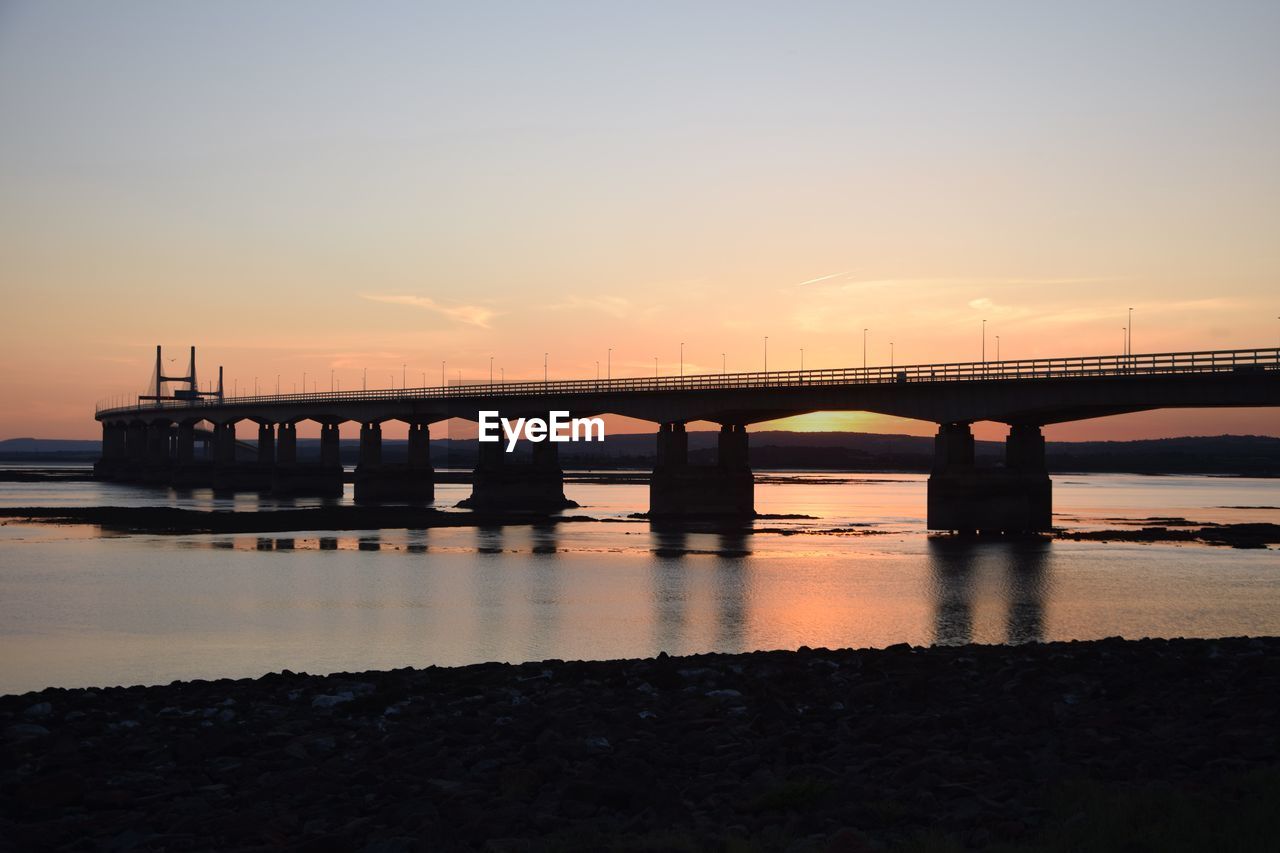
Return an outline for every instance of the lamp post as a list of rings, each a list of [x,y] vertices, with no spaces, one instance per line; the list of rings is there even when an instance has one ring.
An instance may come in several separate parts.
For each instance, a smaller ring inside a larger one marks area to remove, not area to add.
[[[544,387],[548,381],[548,363],[549,353],[544,352]]]
[[[863,332],[863,369],[865,374],[867,366],[867,339],[868,329],[864,327]]]
[[[804,370],[804,350],[803,346],[800,350],[800,371],[803,372]]]
[[[996,361],[999,362],[1001,361],[1000,346],[1000,336],[996,334],[995,338],[997,351],[997,356]]]
[[[726,368],[727,363],[727,359],[726,354],[722,351],[722,375],[728,372]]]
[[[599,378],[599,361],[597,360],[595,361],[596,371],[596,380],[598,384]]]
[[[658,377],[658,358],[656,355],[654,358],[654,371],[655,381]]]
[[[491,387],[493,384],[493,368],[494,360],[493,356],[490,356],[489,363],[489,383]]]
[[[1128,347],[1127,354],[1131,356],[1133,354],[1132,339],[1132,321],[1133,307],[1128,307]]]
[[[890,365],[892,371],[894,364],[894,342],[891,340],[890,345],[891,352]]]
[[[680,342],[680,354],[679,375],[682,379],[683,375],[683,354],[684,342]]]
[[[441,387],[443,388],[447,385],[446,376],[446,369],[445,367],[446,363],[443,359],[441,362]]]
[[[768,343],[768,336],[764,336],[764,370],[767,379],[768,367],[767,361],[768,349],[767,345]]]
[[[611,381],[611,359],[612,347],[609,347],[607,355],[607,367],[606,378]]]
[[[985,337],[986,319],[982,319],[982,340],[981,359],[985,369],[986,360],[985,353]]]
[[[402,390],[407,389],[407,381],[406,364],[402,363]]]

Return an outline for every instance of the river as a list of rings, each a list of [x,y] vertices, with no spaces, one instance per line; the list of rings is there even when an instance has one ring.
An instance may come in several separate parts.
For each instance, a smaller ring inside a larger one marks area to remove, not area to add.
[[[800,518],[761,518],[749,534],[661,530],[628,516],[647,507],[646,485],[566,483],[566,492],[595,520],[554,525],[349,532],[302,531],[267,535],[120,535],[92,527],[10,523],[0,527],[0,694],[59,686],[165,683],[180,678],[252,677],[286,668],[314,673],[493,661],[627,657],[761,649],[1077,639],[1280,634],[1280,562],[1275,549],[1245,550],[1195,545],[1038,541],[969,541],[924,535],[925,478],[920,475],[795,474],[758,477],[757,511]],[[1055,523],[1068,528],[1130,528],[1149,518],[1184,518],[1198,522],[1280,522],[1280,481],[1197,476],[1055,475]],[[281,503],[248,495],[225,500],[203,490],[184,493],[97,482],[0,483],[0,506],[173,504],[208,509],[274,509]],[[467,495],[469,486],[438,485],[437,506],[449,506]]]

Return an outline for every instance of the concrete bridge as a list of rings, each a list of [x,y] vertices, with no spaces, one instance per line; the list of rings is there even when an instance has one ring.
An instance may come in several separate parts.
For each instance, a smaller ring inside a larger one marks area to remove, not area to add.
[[[575,417],[617,414],[655,423],[657,457],[650,488],[651,517],[749,517],[754,511],[747,428],[752,424],[818,411],[863,411],[937,423],[934,463],[928,486],[928,528],[967,531],[1040,531],[1051,527],[1052,501],[1041,428],[1047,424],[1163,408],[1280,406],[1280,348],[1173,353],[1086,356],[1048,359],[623,379],[464,384],[410,389],[237,397],[195,393],[193,358],[191,389],[166,399],[158,392],[131,405],[98,410],[103,430],[103,457],[95,469],[99,477],[232,490],[269,490],[278,494],[342,494],[338,425],[360,422],[360,454],[355,476],[356,498],[362,501],[428,501],[434,497],[434,475],[429,456],[430,425],[453,418],[477,421],[481,411],[497,410],[505,417],[546,417],[549,411],[569,411]],[[534,443],[531,462],[514,462],[501,443],[481,443],[469,507],[543,511],[567,506],[557,443]],[[1010,425],[1003,467],[975,467],[972,422],[995,421]],[[697,420],[720,423],[718,462],[695,466],[688,461],[686,424]],[[389,464],[381,458],[382,423],[396,420],[409,424],[407,463]],[[321,425],[321,462],[299,463],[296,451],[296,424],[307,419]],[[243,420],[257,424],[257,444],[251,460],[236,452],[235,425]],[[205,460],[194,450],[201,437],[212,449]]]

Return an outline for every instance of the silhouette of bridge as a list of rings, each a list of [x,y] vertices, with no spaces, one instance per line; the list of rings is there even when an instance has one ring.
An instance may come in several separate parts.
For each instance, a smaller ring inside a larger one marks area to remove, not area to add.
[[[483,382],[414,388],[229,397],[196,389],[194,355],[187,377],[162,377],[158,355],[154,391],[130,405],[98,409],[96,416],[103,426],[103,456],[96,469],[101,478],[270,491],[280,494],[341,494],[338,425],[345,422],[361,423],[355,497],[363,501],[427,501],[435,494],[429,451],[429,425],[454,418],[476,421],[481,411],[497,410],[506,418],[541,416],[565,410],[575,417],[618,415],[657,423],[657,456],[649,490],[652,517],[749,516],[755,512],[747,430],[748,425],[817,411],[862,411],[938,423],[928,497],[929,529],[1024,531],[1047,530],[1051,525],[1051,485],[1045,465],[1043,425],[1163,408],[1280,406],[1280,348],[1080,356],[1061,358],[595,380]],[[469,507],[547,511],[574,505],[565,499],[557,442],[532,443],[532,461],[515,461],[500,443],[480,443]],[[976,467],[971,423],[988,420],[1010,425],[1003,466]],[[686,425],[697,420],[721,425],[716,464],[694,465],[688,459]],[[382,460],[381,424],[397,420],[408,424],[408,462],[392,464]],[[296,424],[307,419],[321,425],[320,463],[299,463],[296,451]],[[235,424],[248,420],[258,425],[257,447],[251,460],[236,453]],[[197,427],[210,424],[208,459],[196,457]],[[165,397],[162,380],[190,384]]]

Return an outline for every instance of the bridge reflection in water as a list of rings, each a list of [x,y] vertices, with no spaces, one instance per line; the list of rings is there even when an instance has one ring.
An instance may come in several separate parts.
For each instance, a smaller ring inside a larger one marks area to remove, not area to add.
[[[927,545],[934,616],[934,645],[960,645],[980,640],[1013,644],[1044,641],[1044,603],[1048,594],[1051,542],[1034,538],[981,542],[958,538],[932,538]],[[1003,621],[1003,632],[985,625],[975,630],[975,612]]]

